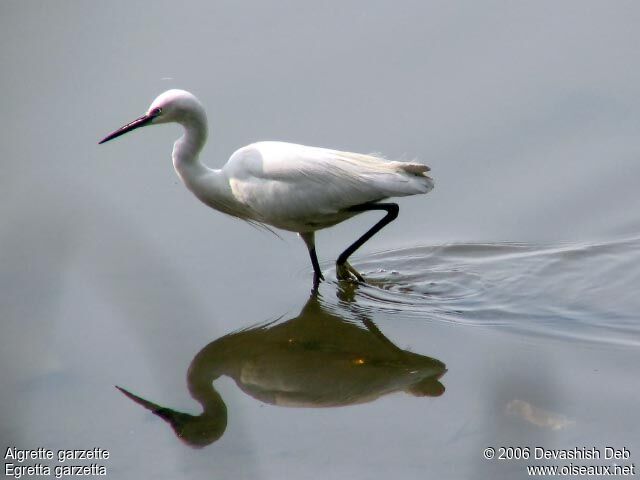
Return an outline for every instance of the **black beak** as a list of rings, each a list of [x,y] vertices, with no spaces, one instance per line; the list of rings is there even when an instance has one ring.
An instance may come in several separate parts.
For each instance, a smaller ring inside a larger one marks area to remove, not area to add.
[[[98,144],[101,144],[118,137],[137,128],[142,127],[149,124],[153,119],[156,115],[150,113],[142,116],[118,129],[101,140]]]

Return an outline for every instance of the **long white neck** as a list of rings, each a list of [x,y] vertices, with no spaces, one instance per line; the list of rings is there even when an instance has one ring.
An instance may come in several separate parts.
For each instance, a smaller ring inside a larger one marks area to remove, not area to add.
[[[186,185],[191,189],[191,185],[197,182],[199,177],[207,174],[210,170],[200,162],[199,155],[206,141],[208,133],[206,116],[203,112],[197,112],[180,122],[184,128],[185,132],[174,144],[172,156],[174,167],[176,171]]]
[[[172,156],[174,167],[177,173],[189,190],[193,192],[195,196],[207,205],[215,209],[239,217],[240,208],[233,197],[227,178],[221,169],[210,169],[200,161],[199,155],[206,141],[208,133],[207,126],[207,120],[204,110],[199,110],[180,120],[185,132],[174,144]]]

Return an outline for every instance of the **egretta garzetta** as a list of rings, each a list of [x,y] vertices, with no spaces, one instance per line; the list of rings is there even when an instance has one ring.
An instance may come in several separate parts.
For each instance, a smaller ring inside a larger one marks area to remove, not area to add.
[[[333,226],[362,212],[373,210],[386,210],[386,215],[350,246],[338,258],[336,263],[338,279],[365,280],[347,261],[353,253],[381,229],[397,217],[399,209],[396,203],[380,203],[386,198],[427,193],[433,188],[433,181],[428,175],[429,167],[423,164],[391,161],[373,156],[275,141],[257,142],[241,148],[235,152],[221,169],[212,169],[201,163],[199,156],[208,134],[206,113],[200,101],[192,94],[184,90],[172,89],[161,94],[154,100],[146,113],[102,139],[101,144],[143,126],[174,122],[183,125],[185,133],[174,144],[172,157],[175,170],[188,189],[205,204],[219,211],[247,221],[298,233],[307,246],[314,271],[314,286],[324,279],[318,261],[315,248],[315,231]]]

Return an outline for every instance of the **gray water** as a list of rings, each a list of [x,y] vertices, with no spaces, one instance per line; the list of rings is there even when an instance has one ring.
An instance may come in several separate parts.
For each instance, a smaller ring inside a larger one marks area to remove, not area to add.
[[[297,2],[193,2],[135,3],[25,2],[0,5],[3,108],[0,222],[0,447],[26,449],[108,449],[107,478],[526,478],[526,465],[569,465],[569,460],[485,460],[482,452],[489,447],[628,449],[629,459],[572,460],[574,465],[632,465],[638,459],[640,226],[640,70],[636,64],[640,8],[635,2],[479,2],[342,2],[331,5],[302,5]],[[368,279],[366,286],[336,282],[333,262],[342,249],[377,220],[374,213],[361,216],[318,235],[318,254],[328,280],[311,293],[312,271],[303,242],[287,232],[279,238],[207,209],[190,196],[172,170],[169,155],[178,127],[147,128],[98,147],[98,139],[141,114],[156,95],[167,88],[186,88],[197,94],[210,113],[210,142],[203,154],[206,164],[219,167],[237,147],[262,139],[276,139],[423,161],[431,166],[437,188],[427,196],[400,199],[401,216],[355,254],[352,262]]]

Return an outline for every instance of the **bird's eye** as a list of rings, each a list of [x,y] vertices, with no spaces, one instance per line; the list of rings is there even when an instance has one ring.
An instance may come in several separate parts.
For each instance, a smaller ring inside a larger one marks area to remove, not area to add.
[[[150,112],[153,117],[160,115],[162,113],[162,109],[160,107],[156,107]]]

